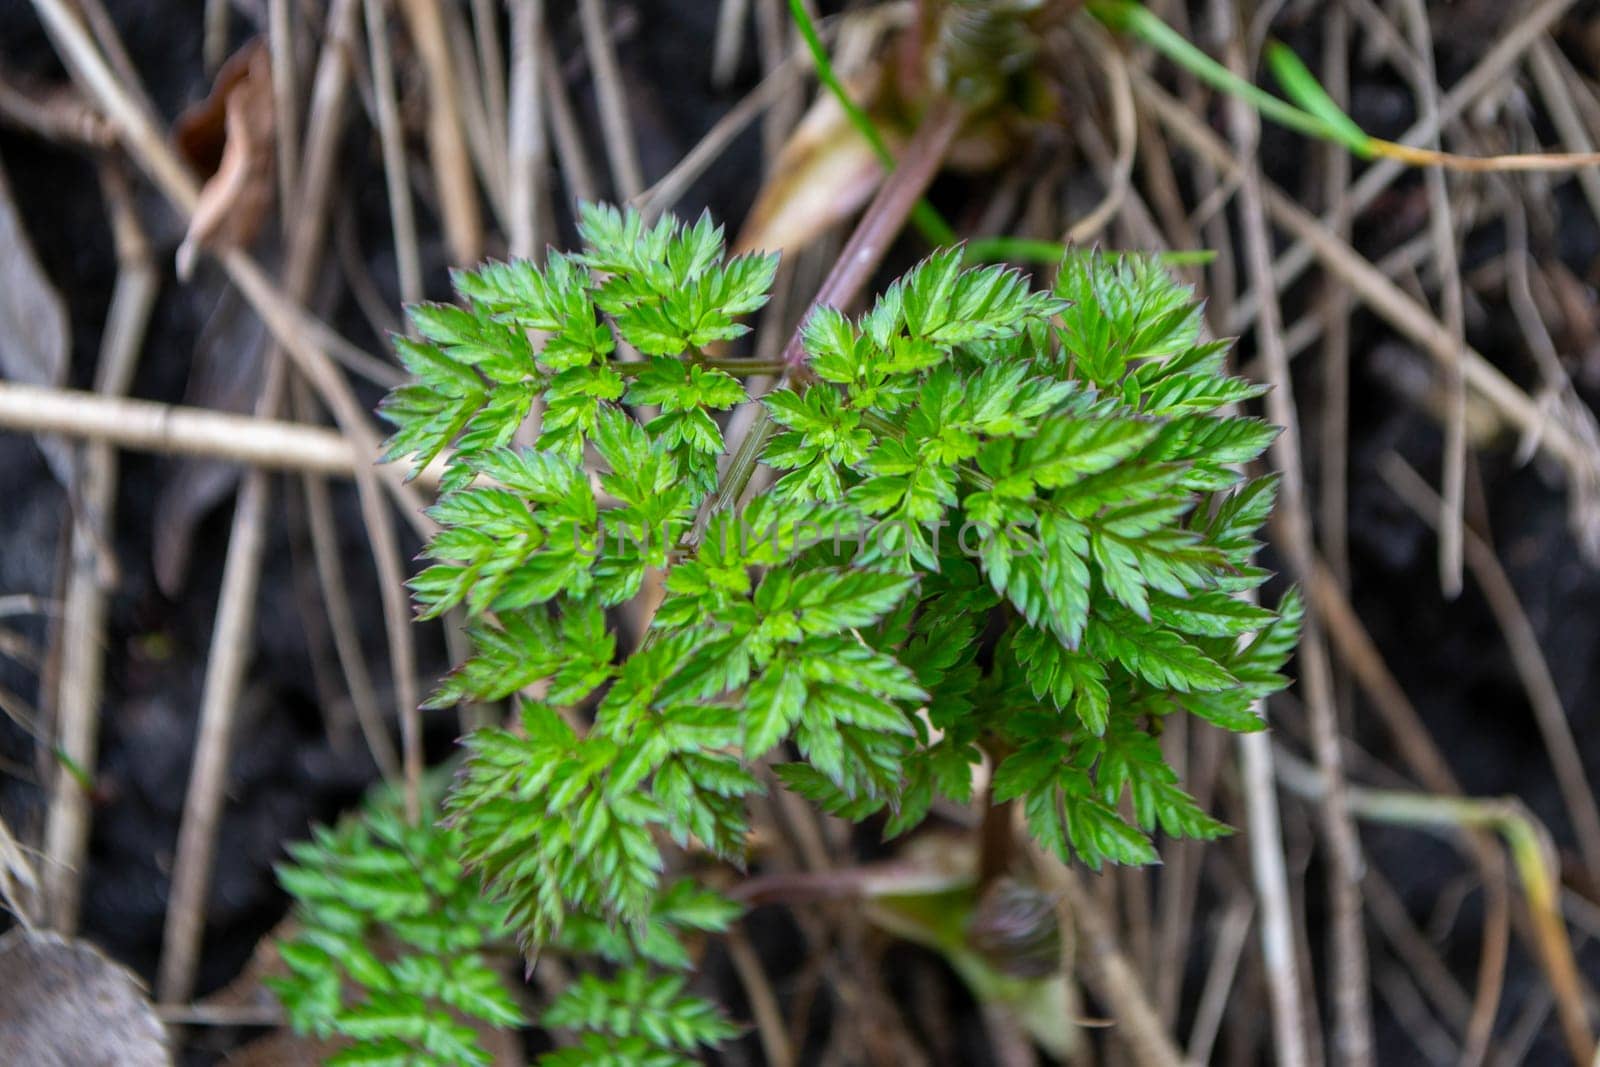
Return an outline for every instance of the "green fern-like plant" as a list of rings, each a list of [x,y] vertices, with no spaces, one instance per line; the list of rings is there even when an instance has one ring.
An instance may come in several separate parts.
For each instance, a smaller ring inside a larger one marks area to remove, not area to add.
[[[471,1022],[509,1028],[523,1023],[521,1011],[485,953],[492,939],[507,936],[505,908],[482,893],[480,882],[461,867],[457,834],[405,822],[397,798],[382,794],[362,813],[289,848],[292,862],[279,866],[279,879],[296,901],[297,934],[278,947],[290,973],[272,983],[296,1031],[337,1040],[343,1047],[328,1063],[456,1067],[491,1063]]]
[[[463,305],[411,308],[421,340],[396,342],[414,379],[383,406],[396,428],[387,456],[420,467],[446,456],[428,565],[411,584],[424,618],[464,607],[475,653],[441,684],[429,705],[513,699],[513,724],[476,731],[447,800],[443,850],[477,877],[527,954],[563,945],[601,954],[609,977],[584,976],[544,1018],[583,1035],[549,1062],[676,1063],[732,1032],[716,1010],[683,992],[684,932],[720,930],[734,913],[716,894],[667,878],[672,850],[693,845],[737,867],[746,862],[747,799],[764,788],[755,764],[772,759],[782,787],[850,820],[881,815],[890,836],[916,828],[937,798],[971,802],[975,764],[995,761],[988,804],[1020,803],[1034,838],[1063,861],[1147,863],[1157,859],[1152,833],[1211,839],[1227,831],[1185,793],[1157,743],[1164,719],[1187,712],[1235,732],[1261,728],[1253,704],[1281,686],[1302,610],[1292,594],[1273,612],[1246,598],[1268,575],[1252,562],[1276,483],[1240,475],[1274,438],[1274,427],[1235,411],[1261,388],[1224,372],[1225,344],[1203,342],[1193,297],[1149,257],[1068,254],[1049,290],[1004,267],[963,268],[960,250],[938,251],[888,288],[860,319],[820,306],[804,321],[802,358],[788,361],[747,440],[726,442],[722,414],[748,400],[737,361],[707,355],[767,300],[775,257],[725,257],[721,229],[590,205],[580,215],[581,252],[487,266],[455,276]],[[635,601],[654,610],[645,633],[625,638],[614,610]],[[543,405],[533,448],[510,445],[538,399]]]
[[[343,1046],[326,1062],[347,1067],[470,1067],[490,1064],[478,1028],[518,1028],[527,1021],[501,975],[507,961],[494,959],[499,942],[509,943],[510,919],[506,903],[485,893],[482,880],[461,864],[462,835],[434,818],[417,826],[405,822],[398,798],[384,789],[359,814],[290,848],[291,862],[279,866],[279,879],[295,900],[295,934],[278,947],[289,974],[269,983],[284,1005],[293,1029]],[[578,1045],[544,1057],[545,1064],[687,1064],[696,1045],[714,1043],[736,1032],[710,1002],[685,992],[681,974],[691,963],[681,931],[724,931],[739,910],[726,899],[683,878],[662,887],[634,942],[608,924],[576,918],[564,927],[552,949],[616,965],[612,977],[588,974],[551,1004],[539,1020],[544,1026],[585,1030]]]

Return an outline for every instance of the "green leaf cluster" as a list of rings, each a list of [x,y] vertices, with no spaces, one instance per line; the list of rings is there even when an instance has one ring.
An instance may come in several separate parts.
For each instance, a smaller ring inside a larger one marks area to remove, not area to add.
[[[725,257],[720,229],[592,206],[582,213],[582,250],[458,275],[463,306],[413,311],[424,341],[403,347],[417,380],[390,397],[391,457],[448,458],[428,565],[411,583],[424,616],[465,606],[474,653],[441,684],[430,705],[513,699],[512,725],[476,731],[446,803],[452,856],[480,877],[527,953],[564,945],[603,957],[607,975],[581,978],[544,1021],[586,1033],[570,1055],[587,1062],[678,1062],[728,1034],[722,1018],[654,968],[686,967],[691,936],[724,929],[732,910],[667,875],[691,852],[744,864],[749,798],[765,788],[756,763],[771,759],[781,786],[848,819],[881,816],[890,835],[917,827],[937,799],[970,802],[976,764],[993,761],[992,801],[1017,801],[1033,836],[1063,859],[1143,863],[1156,859],[1153,834],[1213,838],[1227,829],[1195,805],[1160,752],[1163,721],[1187,712],[1229,730],[1259,729],[1254,703],[1281,686],[1300,618],[1297,598],[1268,611],[1250,597],[1269,575],[1253,562],[1275,483],[1240,474],[1271,443],[1275,428],[1239,412],[1261,389],[1224,372],[1225,344],[1203,341],[1197,304],[1151,257],[1068,254],[1047,290],[1006,267],[962,268],[960,250],[938,251],[888,288],[859,319],[820,307],[804,323],[805,364],[761,400],[771,423],[760,454],[766,488],[738,508],[740,464],[726,465],[725,412],[747,399],[743,385],[705,348],[736,338],[772,283],[771,257]],[[625,634],[616,609],[633,602],[654,610],[645,634]],[[543,410],[533,448],[509,446],[536,398]]]
[[[724,258],[724,232],[706,216],[688,226],[668,216],[651,227],[636,212],[585,204],[578,228],[586,248],[577,256],[552,251],[542,266],[522,259],[454,273],[454,283],[464,305],[421,304],[409,310],[421,340],[395,338],[398,353],[415,380],[393,391],[380,411],[396,428],[385,453],[388,460],[410,458],[415,471],[446,454],[445,489],[461,488],[482,473],[481,456],[505,448],[538,399],[544,403],[536,451],[577,464],[606,412],[615,412],[619,402],[660,408],[647,427],[675,462],[679,476],[709,488],[724,442],[711,412],[727,410],[747,398],[741,383],[723,371],[695,364],[708,346],[740,337],[749,328],[738,320],[765,305],[772,282],[777,256],[753,254]],[[619,345],[631,350],[635,360],[618,362]]]
[[[701,1061],[694,1055],[700,1045],[713,1046],[739,1033],[708,1000],[687,993],[685,977],[675,974],[653,974],[637,965],[624,968],[609,980],[587,973],[563,992],[541,1019],[547,1027],[573,1029],[583,1033],[578,1045],[542,1057],[543,1067],[691,1067]]]
[[[462,863],[463,836],[446,822],[406,823],[395,795],[384,789],[359,813],[332,829],[316,828],[312,840],[290,846],[291,861],[280,866],[279,879],[295,900],[296,933],[278,946],[289,976],[269,981],[296,1031],[339,1041],[329,1064],[461,1067],[491,1063],[479,1037],[482,1028],[519,1028],[527,1022],[503,975],[510,961],[494,958],[514,928],[506,904],[486,894],[480,876]],[[724,931],[740,910],[722,895],[680,878],[661,888],[635,938],[604,922],[573,917],[550,947],[572,956],[588,956],[618,967],[610,980],[591,974],[559,996],[540,1017],[542,1025],[582,1031],[579,1046],[542,1056],[541,1065],[596,1062],[682,1064],[697,1044],[713,1043],[736,1032],[712,1004],[685,992],[681,973],[692,964],[683,931]]]
[[[805,338],[816,382],[765,398],[779,432],[764,456],[781,473],[772,494],[790,508],[828,504],[856,511],[868,527],[850,564],[907,576],[906,594],[863,639],[912,669],[926,695],[912,746],[894,756],[900,786],[873,791],[813,763],[786,773],[784,781],[830,811],[859,817],[887,805],[891,833],[916,825],[937,796],[966,801],[971,764],[985,751],[997,759],[992,799],[1019,801],[1038,840],[1066,860],[1154,862],[1151,832],[1212,838],[1226,829],[1197,808],[1161,755],[1158,739],[1164,717],[1185,710],[1234,731],[1260,728],[1252,703],[1283,683],[1277,672],[1293,646],[1294,623],[1243,598],[1268,576],[1251,561],[1275,490],[1272,479],[1245,480],[1238,471],[1264,452],[1277,430],[1236,410],[1261,388],[1223,372],[1226,344],[1201,341],[1199,306],[1151,257],[1069,254],[1049,293],[1031,292],[1017,275],[995,268],[960,271],[957,253],[945,251],[918,265],[857,322],[824,308],[807,323]],[[987,651],[976,637],[998,619],[1004,628]]]
[[[290,846],[291,861],[278,867],[279,880],[295,900],[296,935],[278,946],[289,976],[271,983],[297,1032],[342,1040],[343,1047],[327,1063],[454,1067],[491,1063],[472,1022],[494,1027],[519,1027],[524,1019],[504,980],[485,954],[492,941],[507,934],[504,907],[484,896],[480,880],[463,870],[457,835],[405,822],[395,797],[382,796],[335,828],[317,828],[311,840]]]

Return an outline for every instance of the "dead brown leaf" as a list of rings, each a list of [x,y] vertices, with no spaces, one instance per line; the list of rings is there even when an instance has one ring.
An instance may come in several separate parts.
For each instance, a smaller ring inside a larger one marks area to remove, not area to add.
[[[868,142],[852,126],[844,110],[832,95],[820,95],[786,142],[735,243],[739,253],[758,249],[792,254],[864,207],[882,180],[884,171]],[[857,100],[871,95],[871,86],[860,82],[848,88]]]
[[[187,233],[177,252],[178,277],[187,280],[201,248],[243,245],[253,239],[272,203],[275,181],[273,166],[274,124],[270,56],[263,44],[257,39],[242,47],[220,70],[210,96],[184,113],[174,127],[174,137],[181,152],[206,180]]]
[[[883,180],[884,167],[831,91],[824,89],[788,137],[734,245],[737,253],[761,250],[794,253],[862,209]],[[885,46],[881,35],[897,26],[889,20],[865,20],[845,24],[837,52],[857,54],[854,71],[841,77],[848,97],[863,109],[893,155],[909,136],[920,108],[906,86],[920,84],[922,59],[915,26],[905,27],[897,41]],[[1024,97],[969,118],[950,147],[943,166],[963,173],[983,173],[1010,164],[1030,141],[1041,118],[1056,116],[1058,98],[1051,85],[1033,78]]]
[[[18,928],[0,938],[0,1053],[5,1062],[33,1067],[171,1067],[168,1036],[135,975],[87,943]]]
[[[70,327],[65,303],[46,275],[35,254],[4,174],[0,167],[0,338],[0,371],[10,380],[34,385],[61,386],[66,379],[70,349]],[[71,448],[58,438],[41,438],[38,443],[58,481],[70,488],[73,468]]]

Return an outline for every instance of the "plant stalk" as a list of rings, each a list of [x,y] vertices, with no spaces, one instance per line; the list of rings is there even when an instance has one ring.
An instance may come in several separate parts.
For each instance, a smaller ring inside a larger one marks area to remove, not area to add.
[[[803,337],[803,327],[816,307],[846,305],[864,288],[942,164],[963,118],[963,110],[954,101],[936,100],[906,148],[897,167],[887,177],[801,319],[779,358],[784,370],[775,388],[783,388],[808,372]],[[730,459],[717,486],[683,544],[687,549],[697,545],[711,516],[734,505],[748,487],[759,457],[774,427],[763,407]]]
[[[980,892],[1009,871],[1016,852],[1017,839],[1014,827],[1015,801],[993,802],[992,793],[986,791],[982,821],[979,830],[977,884]]]
[[[933,103],[899,161],[869,206],[782,353],[782,360],[792,372],[804,367],[807,360],[801,327],[816,306],[844,306],[865,286],[922,195],[939,170],[963,119],[963,110],[956,102],[944,98]]]

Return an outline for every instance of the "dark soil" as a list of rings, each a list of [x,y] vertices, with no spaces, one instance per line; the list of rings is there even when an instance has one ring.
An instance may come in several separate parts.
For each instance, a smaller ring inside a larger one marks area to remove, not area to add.
[[[122,574],[111,608],[102,742],[82,932],[145,977],[153,979],[231,511],[228,495],[203,510],[182,590],[163,594],[153,571],[164,501],[184,497],[184,463],[129,453],[122,458],[113,549]],[[1351,522],[1355,606],[1470,794],[1520,796],[1565,845],[1574,839],[1525,698],[1490,612],[1472,585],[1453,603],[1439,595],[1433,535],[1384,487],[1375,463],[1390,448],[1432,477],[1439,468],[1438,424],[1396,393],[1376,352],[1401,343],[1364,313],[1357,313],[1353,346]],[[351,806],[376,774],[356,734],[329,735],[315,673],[329,645],[296,596],[294,569],[310,558],[284,507],[275,507],[246,704],[236,740],[199,980],[202,993],[229,982],[287,906],[270,872],[285,843]],[[1591,777],[1600,778],[1600,571],[1579,558],[1560,489],[1502,447],[1481,453],[1482,510],[1553,666]],[[44,267],[70,307],[73,328],[72,385],[89,385],[116,266],[94,166],[82,156],[0,129],[0,157]],[[707,70],[717,4],[704,0],[613,1],[647,173],[661,175],[757,80],[753,44],[733,86],[714,92]],[[0,434],[0,594],[57,595],[68,502],[30,439]],[[199,0],[116,0],[107,4],[161,112],[171,117],[208,90],[199,59]],[[183,402],[223,284],[205,271],[194,285],[166,276],[133,390],[141,398]],[[898,947],[882,963],[896,997],[940,1004],[949,1029],[923,1038],[942,1063],[980,1063],[989,1053],[973,1004],[930,956]],[[1422,924],[1466,866],[1453,849],[1410,830],[1363,827],[1368,857],[1395,885]],[[22,836],[42,826],[49,755],[8,719],[0,718],[0,815]],[[753,199],[761,152],[754,133],[744,136],[678,208],[737,221]],[[337,488],[347,570],[375,678],[387,677],[377,596],[353,492]],[[1539,254],[1559,258],[1580,278],[1595,277],[1600,235],[1574,188],[1564,186],[1551,207],[1553,226],[1535,237]],[[381,169],[366,127],[346,145],[351,205],[363,248],[388,249]],[[11,78],[64,79],[29,5],[0,2],[0,63]],[[1414,233],[1424,217],[1420,179],[1406,179],[1358,227],[1360,250],[1374,258]],[[1355,120],[1378,134],[1396,133],[1411,120],[1408,90],[1377,77],[1354,90]],[[1517,381],[1532,379],[1503,307],[1488,306],[1470,320],[1471,340]],[[802,942],[791,920],[772,908],[758,915],[754,937],[776,984],[799,972]],[[552,3],[550,17],[575,93],[593,114],[571,4]],[[1478,953],[1479,897],[1472,895],[1451,928],[1449,961],[1469,988]],[[1290,190],[1307,188],[1305,143],[1276,133],[1266,143],[1269,176]],[[1504,1028],[1543,984],[1536,966],[1515,944],[1500,1023]],[[1439,41],[1441,80],[1460,76],[1487,46],[1483,35],[1462,34]],[[36,708],[41,700],[40,666],[0,656],[0,686]],[[167,270],[180,235],[174,218],[147,192],[140,203]],[[982,201],[988,181],[943,181],[937,195],[953,216]],[[345,335],[375,350],[379,341],[347,296],[328,310]],[[714,954],[705,976],[738,1016],[748,1017],[729,964]],[[1408,1060],[1412,1047],[1378,1000],[1382,1061]],[[236,395],[248,399],[258,357],[227,349],[210,356],[241,376]],[[48,619],[28,616],[4,622],[43,651],[51,644]],[[368,264],[388,300],[398,306],[393,261],[385,250]],[[1489,232],[1468,245],[1466,269],[1499,253],[1501,237]],[[1383,733],[1363,714],[1356,740],[1381,758],[1389,752]],[[821,1052],[830,1023],[821,997],[805,1062]],[[1315,428],[1320,396],[1313,382],[1299,396],[1304,426]],[[1553,1062],[1562,1049],[1552,1024],[1530,1061]],[[454,719],[437,721],[429,739],[441,753],[454,734]],[[1303,50],[1315,47],[1315,20],[1288,30]],[[436,674],[446,663],[443,648],[425,647],[424,671]],[[1580,953],[1585,974],[1600,980],[1600,949]],[[1320,878],[1313,874],[1310,930],[1318,931]],[[758,1061],[753,1038],[729,1062]],[[1578,380],[1600,382],[1591,352]],[[277,480],[278,501],[299,491],[293,481]],[[442,273],[444,252],[434,245],[429,269]]]

